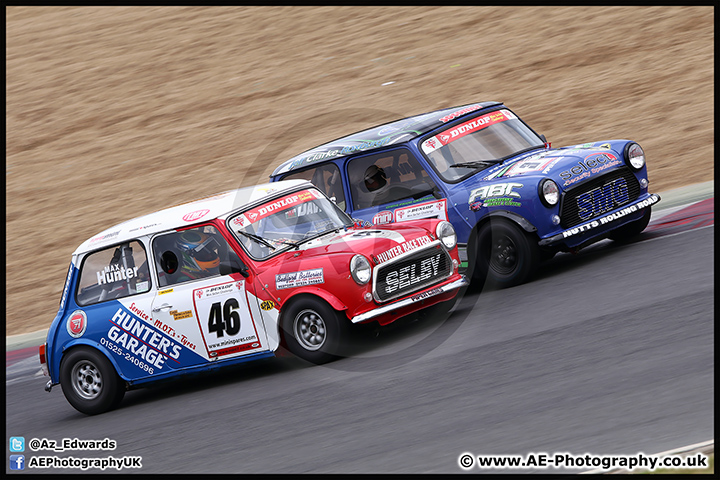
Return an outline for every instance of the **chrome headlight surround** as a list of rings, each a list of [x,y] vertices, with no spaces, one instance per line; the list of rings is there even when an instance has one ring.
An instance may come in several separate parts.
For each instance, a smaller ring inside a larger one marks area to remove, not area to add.
[[[538,188],[538,193],[539,197],[543,204],[547,207],[553,207],[557,205],[559,201],[560,197],[560,191],[558,185],[552,180],[548,178],[541,181]]]
[[[457,244],[457,235],[454,228],[450,222],[446,221],[442,221],[437,225],[436,230],[436,237],[440,240],[447,250],[452,250]]]
[[[640,145],[636,143],[632,142],[626,145],[624,154],[626,162],[633,170],[638,170],[642,169],[645,165],[645,156],[644,151]]]
[[[349,265],[351,276],[358,285],[364,285],[368,283],[372,277],[372,268],[370,263],[364,255],[358,254],[353,256],[350,262],[350,267]]]

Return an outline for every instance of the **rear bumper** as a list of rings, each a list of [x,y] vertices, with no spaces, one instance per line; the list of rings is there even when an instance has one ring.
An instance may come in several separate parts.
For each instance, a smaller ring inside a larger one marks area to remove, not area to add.
[[[465,276],[461,275],[459,279],[438,286],[434,286],[410,295],[395,302],[390,303],[351,318],[351,323],[362,323],[390,312],[395,311],[425,300],[432,297],[453,291],[469,284]]]

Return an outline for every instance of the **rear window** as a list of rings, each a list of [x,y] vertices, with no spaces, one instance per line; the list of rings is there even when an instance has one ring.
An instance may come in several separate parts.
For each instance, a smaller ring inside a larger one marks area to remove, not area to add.
[[[311,182],[322,191],[337,205],[342,209],[346,211],[346,204],[339,167],[333,163],[328,163],[312,168],[286,175],[282,180],[299,179],[307,180]]]
[[[151,287],[146,251],[140,241],[132,241],[117,245],[86,255],[82,263],[76,299],[78,305],[85,306],[142,293],[149,291]]]
[[[348,177],[353,201],[354,209],[358,210],[386,204],[408,198],[419,198],[431,194],[436,185],[429,175],[410,151],[406,149],[398,149],[352,159],[348,164]]]

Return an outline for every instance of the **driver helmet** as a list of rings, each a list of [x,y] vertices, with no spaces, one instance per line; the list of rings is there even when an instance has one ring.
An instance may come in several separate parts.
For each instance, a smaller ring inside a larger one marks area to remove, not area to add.
[[[384,170],[376,165],[372,165],[365,171],[364,178],[365,185],[368,191],[372,192],[377,190],[381,188],[387,184],[387,178],[385,174]]]
[[[220,265],[220,260],[218,252],[218,244],[216,240],[213,236],[194,230],[189,230],[181,233],[175,245],[181,253],[181,261],[183,269],[195,272],[211,272]]]

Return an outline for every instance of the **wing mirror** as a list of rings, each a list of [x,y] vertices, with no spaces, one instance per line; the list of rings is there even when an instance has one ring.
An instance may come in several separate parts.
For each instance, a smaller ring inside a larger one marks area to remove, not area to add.
[[[221,275],[227,275],[236,273],[240,273],[243,277],[248,278],[249,276],[249,269],[241,260],[237,259],[232,259],[228,262],[221,262],[219,266],[219,271]]]

